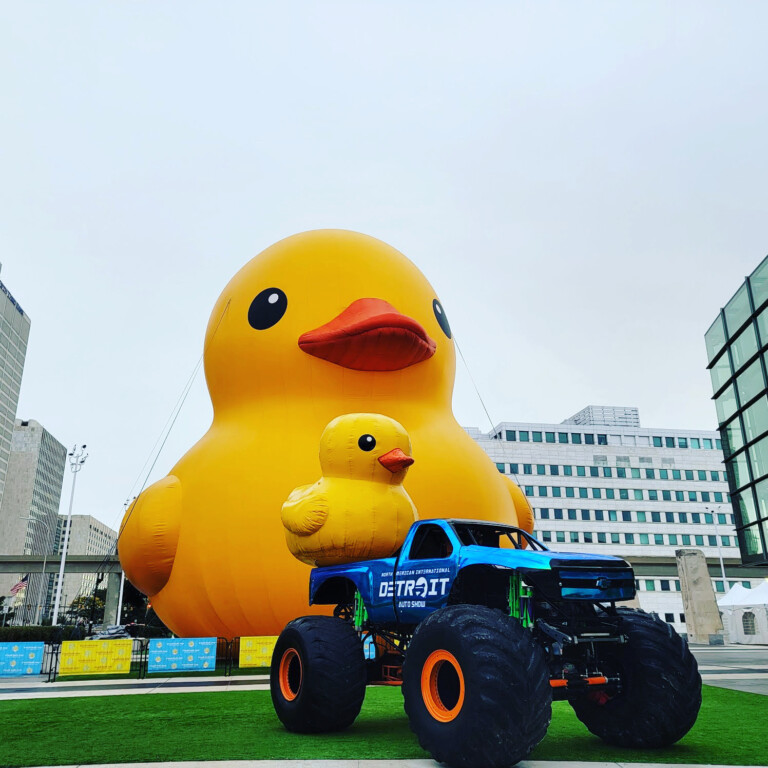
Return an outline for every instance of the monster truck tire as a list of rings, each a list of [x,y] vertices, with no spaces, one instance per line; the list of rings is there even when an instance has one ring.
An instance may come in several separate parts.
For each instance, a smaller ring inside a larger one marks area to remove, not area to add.
[[[671,745],[683,737],[695,723],[701,704],[701,680],[696,661],[685,642],[668,624],[649,614],[629,609],[619,609],[620,630],[628,636],[628,643],[608,663],[614,663],[623,680],[621,693],[603,701],[599,692],[581,694],[570,702],[577,716],[590,731],[608,744],[634,748],[656,748]]]
[[[407,649],[403,666],[403,691],[405,709],[412,729],[421,744],[437,761],[456,768],[500,768],[513,765],[526,758],[544,736],[551,718],[551,691],[544,653],[525,629],[515,620],[496,610],[481,606],[455,605],[438,610],[419,624]]]
[[[322,616],[310,616],[296,619],[288,623],[278,638],[272,658],[270,676],[271,696],[277,716],[289,731],[304,733],[317,733],[341,730],[352,724],[359,713],[365,696],[366,672],[362,643],[351,625],[340,619]]]

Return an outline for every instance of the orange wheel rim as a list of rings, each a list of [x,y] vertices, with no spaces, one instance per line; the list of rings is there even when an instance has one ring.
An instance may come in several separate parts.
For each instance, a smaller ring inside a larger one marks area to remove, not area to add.
[[[284,653],[281,659],[278,673],[280,690],[283,697],[288,701],[293,701],[298,695],[300,691],[303,678],[303,671],[300,657],[297,651],[293,648],[289,648]]]
[[[443,650],[435,650],[426,660],[422,669],[421,680],[421,687],[422,697],[428,712],[437,721],[446,723],[455,719],[462,709],[465,693],[465,684],[461,667],[456,658],[450,652]]]

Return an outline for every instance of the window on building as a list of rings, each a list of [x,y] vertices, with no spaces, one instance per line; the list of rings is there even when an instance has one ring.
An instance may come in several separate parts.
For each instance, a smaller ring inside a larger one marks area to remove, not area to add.
[[[542,532],[542,540],[545,542],[551,542],[552,540],[551,532],[549,531],[546,531]]]
[[[559,532],[556,532],[556,541],[559,543],[564,543],[565,541],[565,532],[561,531],[557,531]]]
[[[632,479],[640,479],[641,476],[639,468],[631,468],[631,475]]]
[[[615,497],[615,493],[614,489],[605,489],[606,497],[608,499],[614,499]]]
[[[572,487],[566,487],[565,492],[566,490],[566,497],[569,498],[574,498],[575,496],[575,489]]]
[[[648,591],[655,591],[655,580],[649,579],[645,581],[645,590]]]
[[[507,441],[516,441],[516,432],[513,430],[505,430],[505,436]]]
[[[706,471],[704,470],[697,470],[697,477],[699,481],[706,481]]]
[[[589,510],[582,509],[581,512],[581,519],[587,521],[591,520],[591,515]]]
[[[690,447],[693,449],[700,449],[701,445],[700,444],[700,439],[698,438],[690,438]]]
[[[551,488],[553,497],[561,497],[561,488],[556,486]]]
[[[570,534],[570,542],[573,543],[578,543],[579,541],[579,533],[576,531],[571,531]]]
[[[645,473],[646,479],[655,479],[655,470],[651,468],[646,468]]]
[[[678,440],[678,446],[681,448],[688,448],[688,442],[687,438],[679,437]]]
[[[705,513],[704,516],[704,522],[707,524],[713,524],[713,515],[710,513]]]
[[[756,618],[754,613],[750,611],[746,611],[742,616],[742,622],[743,630],[745,635],[756,635]]]
[[[718,513],[717,515],[718,521],[719,524],[724,525],[726,524],[726,515],[722,513]]]
[[[595,520],[598,521],[603,521],[604,519],[604,511],[602,510],[595,510]]]
[[[682,479],[681,472],[680,470],[674,469],[672,471],[672,475],[673,479],[678,480]]]
[[[722,443],[721,439],[716,439],[715,441],[716,449],[718,450],[722,450]]]
[[[571,520],[576,520],[577,518],[577,511],[574,509],[569,509],[567,513],[568,515],[568,519]]]
[[[653,501],[657,501],[658,499],[658,492],[655,490],[649,490],[648,492],[648,496],[649,500]]]
[[[691,480],[691,482],[694,478],[694,474],[692,470],[685,470],[685,479],[687,480]]]
[[[608,478],[612,477],[612,471],[611,467],[603,467],[603,476]]]
[[[659,436],[655,436],[652,438],[653,446],[656,447],[662,447],[662,438]]]
[[[584,532],[583,536],[584,538],[584,543],[593,543],[593,534],[590,532]]]
[[[540,511],[540,518],[543,519],[549,519],[550,517],[550,512],[548,508],[542,508]]]
[[[669,534],[668,538],[669,540],[669,544],[675,546],[678,544],[678,536],[675,534]]]
[[[532,434],[532,438],[533,442],[538,442],[538,443],[542,442],[542,433],[539,431],[533,431]]]
[[[705,449],[712,449],[713,445],[712,444],[712,440],[704,437],[703,441],[703,445]]]
[[[511,473],[516,474],[518,474],[519,470],[519,466],[517,463],[513,463],[511,464],[510,465],[510,469]]]
[[[672,613],[665,613],[665,621],[668,623],[674,623],[674,614]]]
[[[643,499],[643,494],[642,490],[636,489],[634,489],[633,492],[634,500],[637,500],[642,501]]]
[[[715,591],[719,593],[724,593],[725,591],[725,585],[723,581],[721,580],[715,580],[714,585],[715,587]]]
[[[547,443],[555,443],[555,433],[553,432],[545,432],[545,439]]]
[[[702,502],[709,502],[710,500],[710,493],[708,492],[702,491],[701,494],[701,498]]]
[[[546,497],[548,494],[548,490],[546,486],[539,486],[538,489],[538,495],[541,497]]]
[[[625,543],[628,544],[634,544],[634,534],[630,533],[626,533],[625,536]]]
[[[724,546],[731,546],[730,540],[730,536],[721,536],[721,544]]]
[[[524,442],[528,442],[529,440],[529,433],[530,432],[521,430],[520,432],[519,430],[519,437],[520,441]]]
[[[697,501],[697,492],[695,491],[689,491],[688,494],[688,500],[693,502]]]
[[[666,579],[661,579],[660,582],[660,587],[661,591],[671,591],[671,585],[670,580]]]
[[[571,433],[571,443],[574,444],[582,444],[582,435],[579,433]]]
[[[622,521],[625,522],[631,522],[631,513],[632,512],[624,510],[626,511],[622,511]]]
[[[643,533],[639,535],[640,544],[643,545],[648,545],[649,543],[649,538],[648,534]]]
[[[687,513],[678,513],[678,518],[680,523],[682,523],[687,524],[688,520],[688,516]]]
[[[611,521],[617,521],[618,519],[618,512],[615,510],[609,510],[608,513],[608,519]]]
[[[533,474],[532,473],[532,465],[530,464],[524,464],[523,467],[523,473],[527,475]]]
[[[559,466],[557,465],[550,465],[550,474],[556,476],[560,474],[559,471]]]
[[[611,533],[611,542],[612,544],[616,544],[620,543],[620,537],[619,533]]]
[[[607,543],[606,534],[606,533],[597,532],[597,537],[598,543],[602,543],[603,544]]]
[[[684,492],[682,491],[675,491],[675,499],[678,501],[684,501],[685,499]]]
[[[661,513],[656,511],[652,511],[654,512],[651,512],[651,521],[655,523],[660,523],[661,521]]]
[[[670,501],[671,499],[671,492],[667,490],[663,490],[662,493],[662,499],[666,501]]]
[[[590,476],[593,477],[598,477],[599,475],[599,468],[596,466],[593,466],[589,467]]]
[[[579,498],[588,498],[588,490],[585,488],[579,488]]]
[[[719,481],[719,472],[717,471],[710,471],[710,479],[713,481]]]
[[[594,434],[585,433],[584,438],[585,444],[594,445],[595,441]]]
[[[496,467],[497,469],[500,473],[504,473],[505,471],[505,464],[503,463],[496,463]]]
[[[627,489],[619,489],[619,498],[624,500],[628,500],[629,498],[629,490]]]
[[[597,499],[602,498],[601,491],[601,489],[596,488],[592,488],[592,497]]]
[[[723,494],[720,492],[715,492],[713,493],[714,501],[719,503],[723,501]]]
[[[617,477],[619,478],[623,478],[625,479],[627,477],[626,472],[626,468],[622,467],[617,467]]]
[[[534,490],[533,486],[526,485],[525,487],[524,485],[524,492],[526,496],[533,496],[534,492]]]
[[[689,546],[691,543],[691,536],[686,534],[684,534],[681,536],[684,547],[685,546]]]
[[[577,476],[584,477],[586,476],[586,468],[583,466],[577,466],[576,468],[577,472]]]
[[[667,480],[669,476],[668,470],[664,469],[660,469],[659,472],[659,478],[663,480]]]
[[[642,511],[638,511],[637,513],[636,511],[636,516],[637,522],[646,522],[646,512]]]
[[[536,474],[541,475],[545,475],[546,473],[546,469],[545,465],[541,464],[537,464],[536,467]]]
[[[696,546],[703,546],[704,542],[703,535],[695,535],[695,538],[694,536]]]
[[[701,522],[701,517],[699,513],[691,513],[691,522],[694,524],[700,524]]]
[[[654,534],[654,541],[655,545],[663,545],[664,541],[663,534]]]
[[[598,433],[597,438],[598,445],[607,445],[608,443],[607,435],[605,434],[599,434]]]
[[[554,509],[554,518],[557,520],[563,520],[563,510],[561,509]]]

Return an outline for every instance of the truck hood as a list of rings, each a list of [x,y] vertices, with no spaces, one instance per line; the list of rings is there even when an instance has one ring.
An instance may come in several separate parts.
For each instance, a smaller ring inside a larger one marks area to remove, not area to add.
[[[629,564],[621,558],[613,556],[551,551],[542,552],[529,550],[501,549],[476,545],[468,545],[461,548],[459,559],[459,568],[474,564],[484,564],[507,568],[515,568],[548,570],[554,567],[568,567],[585,568],[589,567],[606,568],[630,568]]]

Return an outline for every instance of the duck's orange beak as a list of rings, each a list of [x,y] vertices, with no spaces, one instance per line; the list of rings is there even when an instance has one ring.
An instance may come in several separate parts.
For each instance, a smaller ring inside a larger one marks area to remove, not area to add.
[[[306,353],[350,369],[366,371],[393,371],[405,368],[428,359],[435,354],[436,344],[417,321],[399,312],[386,301],[374,298],[363,298],[355,301],[330,322],[300,336],[297,344]]]
[[[386,469],[393,473],[401,471],[405,469],[414,463],[414,459],[406,454],[401,449],[396,448],[379,457],[378,460]]]

